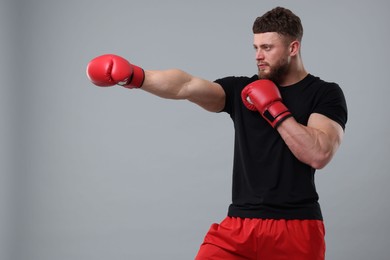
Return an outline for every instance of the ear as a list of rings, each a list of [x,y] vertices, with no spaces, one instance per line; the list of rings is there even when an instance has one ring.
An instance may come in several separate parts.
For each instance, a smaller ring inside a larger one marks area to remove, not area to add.
[[[291,42],[289,47],[290,55],[291,56],[295,56],[299,54],[300,46],[300,42],[296,40]]]

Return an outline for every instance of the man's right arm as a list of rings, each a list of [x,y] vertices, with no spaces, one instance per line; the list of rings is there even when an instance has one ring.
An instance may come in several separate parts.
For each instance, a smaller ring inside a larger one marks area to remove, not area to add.
[[[139,67],[130,63],[126,60],[116,55],[102,55],[92,60],[88,65],[87,70],[87,74],[92,83],[98,86],[107,86],[120,85],[127,88],[138,88],[163,98],[172,99],[188,100],[211,112],[219,112],[224,108],[225,102],[225,93],[223,89],[219,84],[193,76],[181,70],[175,69],[159,71],[155,70],[145,71]]]

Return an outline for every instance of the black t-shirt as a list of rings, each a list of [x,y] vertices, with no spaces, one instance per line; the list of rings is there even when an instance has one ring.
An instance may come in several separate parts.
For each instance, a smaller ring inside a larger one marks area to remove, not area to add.
[[[323,220],[314,181],[315,169],[299,161],[291,152],[279,134],[259,113],[248,110],[244,105],[241,99],[241,91],[248,84],[258,79],[257,75],[250,77],[228,77],[216,80],[223,88],[226,94],[226,100],[223,112],[227,112],[233,120],[235,131],[235,137],[233,171],[232,202],[229,208],[228,215],[232,217],[272,219],[316,219]],[[326,82],[310,74],[301,81],[293,85],[279,88],[284,103],[289,109],[296,120],[306,126],[311,113],[320,113],[337,122],[344,130],[347,119],[347,107],[343,92],[337,84]]]

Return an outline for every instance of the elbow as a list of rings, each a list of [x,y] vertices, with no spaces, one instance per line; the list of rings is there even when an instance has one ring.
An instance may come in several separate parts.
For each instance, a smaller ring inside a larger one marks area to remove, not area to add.
[[[333,154],[329,152],[330,153],[317,154],[312,158],[308,164],[313,168],[318,170],[322,169],[331,161]]]
[[[327,164],[327,162],[316,162],[318,161],[314,162],[310,164],[309,165],[313,168],[317,170],[323,169]]]

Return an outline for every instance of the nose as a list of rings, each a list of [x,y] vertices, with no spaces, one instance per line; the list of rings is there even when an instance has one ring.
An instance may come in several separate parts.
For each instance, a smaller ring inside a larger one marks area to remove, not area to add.
[[[255,59],[256,57],[256,60],[264,60],[264,53],[262,52],[260,48],[256,51]]]

